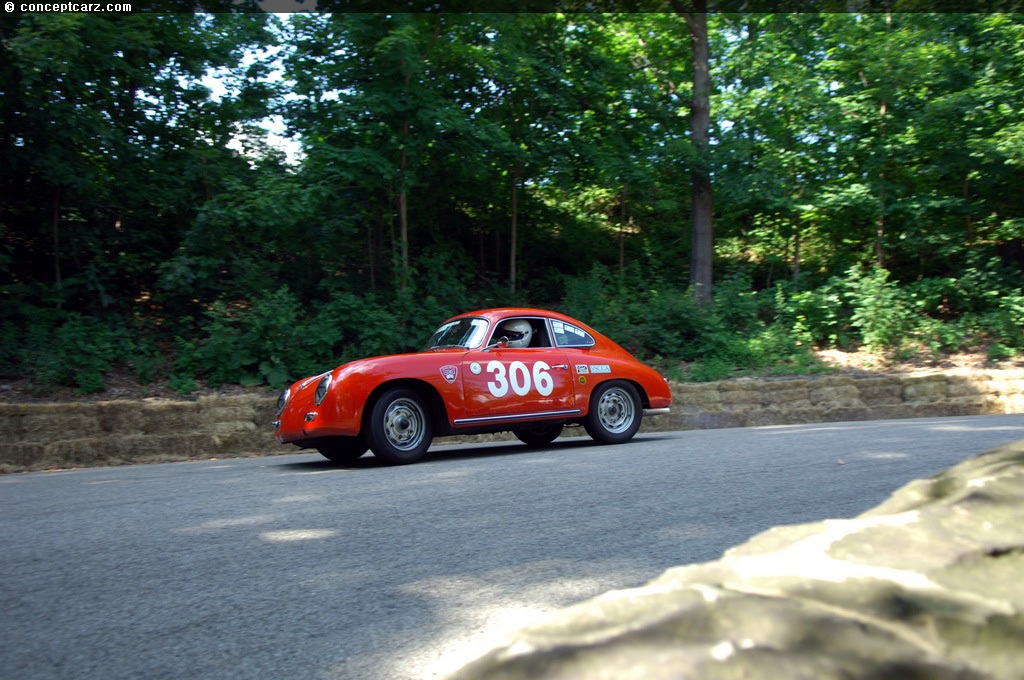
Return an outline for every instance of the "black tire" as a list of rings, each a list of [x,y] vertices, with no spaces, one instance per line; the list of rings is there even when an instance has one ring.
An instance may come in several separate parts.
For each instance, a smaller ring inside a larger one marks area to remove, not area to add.
[[[640,427],[642,418],[642,405],[636,388],[629,382],[618,380],[601,383],[592,393],[589,410],[584,422],[585,429],[594,440],[604,444],[617,444],[626,442],[634,436]]]
[[[534,447],[546,446],[556,439],[561,433],[564,427],[562,423],[544,423],[543,422],[513,429],[513,433],[520,441],[529,446]]]
[[[378,398],[372,407],[365,429],[366,439],[375,456],[388,464],[396,465],[416,462],[425,454],[431,443],[433,435],[433,425],[429,409],[420,395],[412,389],[398,387],[387,391]]]
[[[317,447],[318,452],[330,461],[337,463],[349,463],[355,461],[365,454],[368,449],[365,439],[361,436],[355,437],[339,437],[335,438],[328,443],[324,443]]]

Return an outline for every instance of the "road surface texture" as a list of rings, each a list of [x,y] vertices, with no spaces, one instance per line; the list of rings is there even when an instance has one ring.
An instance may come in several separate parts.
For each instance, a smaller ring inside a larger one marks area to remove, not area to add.
[[[934,474],[992,446],[1024,438],[1024,414],[642,434],[626,445],[600,447],[587,438],[561,439],[542,451],[505,443],[437,447],[422,464],[382,468],[369,454],[352,467],[339,467],[310,454],[0,476],[0,675],[4,680],[168,678],[247,678],[400,679],[436,677],[483,652],[498,633],[540,614],[612,589],[637,586],[672,566],[717,558],[724,550],[771,526],[855,515],[877,504],[905,482]]]

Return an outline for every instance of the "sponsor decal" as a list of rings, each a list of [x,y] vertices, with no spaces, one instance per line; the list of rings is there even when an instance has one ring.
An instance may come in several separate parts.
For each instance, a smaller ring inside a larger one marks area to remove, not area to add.
[[[585,385],[587,383],[587,379],[585,375],[580,375],[578,379],[578,380],[581,385]]]
[[[576,374],[585,374],[589,373],[589,369],[587,365],[583,364],[579,364],[575,365]]]
[[[450,384],[454,383],[457,377],[458,367],[453,365],[445,365],[440,368],[441,374],[446,381]]]
[[[595,374],[610,374],[611,372],[610,366],[605,364],[593,364],[589,366],[590,373]]]
[[[475,375],[481,374],[482,370],[480,363],[476,362],[472,362],[469,367],[471,372]]]

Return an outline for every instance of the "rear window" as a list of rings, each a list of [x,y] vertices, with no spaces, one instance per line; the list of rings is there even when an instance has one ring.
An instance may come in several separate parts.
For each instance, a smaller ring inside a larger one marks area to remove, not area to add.
[[[555,344],[560,347],[586,347],[593,346],[595,342],[594,338],[587,332],[571,324],[556,320],[552,320],[552,329],[555,340]]]

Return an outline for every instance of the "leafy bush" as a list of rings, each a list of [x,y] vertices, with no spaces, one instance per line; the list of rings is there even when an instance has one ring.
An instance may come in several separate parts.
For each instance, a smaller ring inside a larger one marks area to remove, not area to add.
[[[861,338],[868,349],[875,352],[890,348],[898,348],[903,340],[908,336],[912,328],[912,320],[910,311],[904,297],[895,282],[889,281],[889,271],[879,267],[875,267],[865,274],[859,267],[852,267],[848,272],[844,283],[853,311],[851,317],[851,325],[860,331]]]
[[[583,277],[567,279],[563,310],[593,326],[613,339],[642,360],[656,360],[659,365],[668,364],[670,373],[695,381],[718,380],[740,371],[767,370],[778,373],[811,371],[815,362],[807,347],[789,332],[786,322],[765,323],[760,318],[773,315],[770,305],[766,310],[747,277],[736,276],[726,280],[716,291],[712,305],[703,308],[698,306],[690,292],[628,268],[621,276],[599,266]],[[671,367],[673,361],[693,362],[687,372],[675,372]]]
[[[998,307],[992,314],[992,334],[998,342],[1015,349],[1024,349],[1024,291],[1020,289],[1004,293],[1000,298]]]
[[[63,314],[38,314],[31,318],[22,335],[21,367],[26,377],[40,389],[61,385],[74,386],[83,393],[99,392],[105,385],[105,375],[129,350],[131,342],[122,324],[76,313]]]
[[[717,283],[712,304],[700,308],[687,289],[632,264],[620,272],[598,264],[583,276],[561,276],[564,295],[560,308],[606,334],[642,360],[657,363],[666,373],[692,380],[712,380],[745,373],[805,373],[821,370],[810,350],[814,346],[846,346],[859,340],[874,351],[890,351],[898,357],[923,350],[937,354],[980,343],[988,344],[990,358],[1003,360],[1024,351],[1024,295],[1015,277],[992,264],[967,263],[963,278],[941,277],[900,285],[883,269],[852,268],[812,290],[793,292],[786,282],[759,293],[742,271]],[[321,285],[314,299],[303,300],[285,285],[244,300],[223,299],[210,305],[197,321],[181,316],[173,321],[136,315],[128,323],[115,316],[94,316],[33,307],[21,313],[19,321],[5,320],[0,327],[0,355],[5,376],[27,376],[41,391],[55,385],[73,385],[85,393],[103,389],[105,373],[118,366],[131,369],[142,384],[169,376],[169,387],[185,394],[196,390],[201,380],[212,386],[231,384],[279,386],[354,359],[417,349],[441,319],[469,309],[505,304],[514,299],[497,283],[476,285],[474,263],[438,247],[418,256],[408,288],[387,297],[347,290],[337,278]]]
[[[792,336],[801,342],[821,347],[845,347],[852,341],[849,323],[849,313],[840,283],[833,279],[817,289],[788,294],[786,284],[777,284],[775,292],[774,307],[777,321],[784,324],[791,329]]]
[[[175,373],[180,376],[202,376],[212,387],[228,383],[238,383],[251,386],[265,383],[275,387],[284,386],[293,375],[311,372],[316,364],[315,357],[324,354],[329,339],[320,334],[308,333],[308,323],[298,315],[303,306],[285,286],[254,299],[249,306],[219,302],[213,305],[200,325],[200,337],[187,341],[179,340],[178,356],[175,363]]]
[[[321,338],[319,362],[335,365],[355,359],[392,353],[403,347],[401,324],[397,317],[380,304],[372,297],[360,298],[353,294],[340,292],[331,295],[329,300],[321,305],[315,317],[310,320],[308,330],[312,337]],[[426,340],[426,336],[419,341]]]

